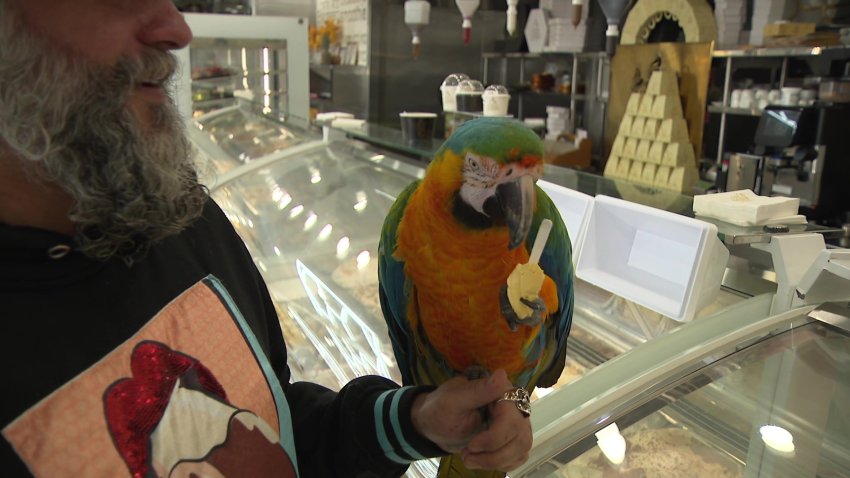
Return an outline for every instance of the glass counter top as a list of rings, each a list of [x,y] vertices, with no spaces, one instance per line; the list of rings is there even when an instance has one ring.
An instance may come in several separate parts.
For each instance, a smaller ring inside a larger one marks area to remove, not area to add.
[[[407,155],[427,162],[431,160],[436,152],[443,143],[443,140],[438,139],[411,141],[406,141],[403,136],[401,130],[369,123],[365,123],[361,128],[351,128],[339,129],[352,138],[364,141],[371,144]]]
[[[551,182],[592,196],[603,195],[617,198],[690,217],[695,217],[693,209],[693,196],[678,193],[673,191],[658,189],[626,181],[550,164],[545,164],[543,179]],[[400,130],[366,123],[360,129],[344,129],[345,134],[352,138],[405,154],[427,162],[431,159],[445,140],[439,139],[411,143],[405,142]],[[837,228],[830,228],[812,224],[788,225],[788,230],[767,230],[761,226],[743,227],[699,216],[698,219],[715,224],[718,228],[718,237],[728,245],[733,245],[769,242],[771,236],[775,234],[812,232],[821,233],[827,238],[840,235],[842,231]],[[428,167],[424,162],[422,167]]]
[[[283,152],[296,146],[322,140],[319,132],[306,121],[294,117],[282,118],[257,112],[257,106],[242,102],[236,105],[216,110],[188,122],[187,131],[191,140],[196,146],[197,161],[202,183],[210,186],[222,177],[233,173],[239,168],[253,161]]]
[[[763,226],[741,226],[702,216],[695,216],[700,220],[715,224],[718,228],[718,237],[727,245],[740,245],[760,243],[769,243],[772,236],[784,234],[821,233],[825,238],[838,237],[843,233],[842,229],[811,224],[798,224]]]
[[[247,162],[276,152],[310,140],[318,139],[318,134],[308,132],[307,128],[293,119],[284,123],[263,115],[256,114],[245,108],[237,106],[218,110],[195,119],[196,127],[208,134],[211,140],[217,144],[230,156],[241,162]]]
[[[602,194],[650,206],[688,216],[693,218],[693,197],[670,191],[656,189],[598,175],[549,164],[545,164],[543,179],[592,196]],[[360,128],[338,129],[349,137],[426,161],[430,160],[443,143],[444,139],[435,139],[413,143],[405,142],[400,130],[367,123]],[[422,167],[428,167],[424,162]]]

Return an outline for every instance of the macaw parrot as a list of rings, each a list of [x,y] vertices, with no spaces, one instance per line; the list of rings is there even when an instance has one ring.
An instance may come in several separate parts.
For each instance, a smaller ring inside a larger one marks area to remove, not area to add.
[[[477,377],[503,368],[515,386],[531,389],[555,385],[563,369],[573,307],[573,269],[570,240],[560,214],[548,196],[535,183],[543,173],[543,146],[539,137],[522,123],[512,119],[484,117],[464,122],[438,150],[423,179],[413,182],[398,196],[384,222],[379,245],[379,295],[394,352],[405,385],[437,385],[459,374]],[[520,319],[508,303],[506,280],[517,264],[526,263],[542,220],[549,219],[554,223],[539,262],[545,276],[537,298],[522,301],[533,310],[531,317]],[[505,476],[500,472],[474,473],[465,469],[459,456],[449,456],[441,462],[439,477]]]

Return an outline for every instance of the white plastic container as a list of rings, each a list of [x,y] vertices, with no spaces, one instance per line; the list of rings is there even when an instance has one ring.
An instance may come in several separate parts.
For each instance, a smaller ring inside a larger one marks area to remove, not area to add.
[[[483,112],[484,116],[507,116],[510,99],[511,97],[507,89],[501,85],[491,85],[486,88],[482,94],[483,108]]]
[[[678,321],[691,321],[698,311],[715,300],[728,259],[729,252],[717,237],[717,228],[713,224],[647,206],[605,196],[596,196],[582,241],[581,251],[576,260],[576,274],[579,278]]]
[[[447,76],[440,87],[442,100],[443,110],[449,112],[453,112],[457,111],[456,94],[460,82],[470,78],[464,73],[455,73]]]
[[[572,246],[572,255],[574,264],[581,251],[583,238],[594,200],[592,196],[543,180],[538,180],[537,184],[551,199],[559,211],[567,229]]]

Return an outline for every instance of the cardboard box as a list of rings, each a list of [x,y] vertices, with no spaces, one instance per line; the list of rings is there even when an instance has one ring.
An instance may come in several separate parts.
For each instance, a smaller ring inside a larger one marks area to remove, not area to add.
[[[767,24],[764,28],[764,37],[798,37],[807,35],[814,32],[817,26],[813,23],[789,22],[779,22],[777,23]]]
[[[560,135],[556,141],[544,140],[544,162],[560,166],[569,167],[576,169],[584,169],[589,168],[591,163],[592,143],[590,138],[584,138],[576,145],[576,138],[575,134],[565,133]]]

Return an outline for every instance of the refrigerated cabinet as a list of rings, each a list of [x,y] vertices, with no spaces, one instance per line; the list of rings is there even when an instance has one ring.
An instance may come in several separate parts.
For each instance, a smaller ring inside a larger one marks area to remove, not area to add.
[[[178,75],[175,87],[178,108],[185,118],[193,118],[224,107],[245,103],[259,107],[266,113],[288,118],[292,116],[305,119],[309,118],[309,71],[307,37],[307,22],[305,18],[186,13],[184,18],[194,34],[189,46],[175,52],[179,62]]]
[[[411,162],[355,141],[335,141],[284,156],[260,166],[241,166],[227,182],[215,187],[213,194],[249,247],[283,313],[285,327],[303,338],[307,351],[299,351],[298,343],[291,345],[295,364],[302,364],[305,371],[301,378],[320,381],[331,388],[337,388],[361,373],[378,373],[398,378],[378,298],[377,247],[383,221],[397,195],[409,182],[424,176],[424,163]],[[587,370],[631,348],[677,327],[677,322],[585,282],[577,279],[575,312],[567,365],[561,386]],[[737,294],[723,293],[715,308],[743,299]]]
[[[278,311],[289,349],[289,362],[294,380],[309,380],[337,389],[356,376],[373,373],[400,380],[378,300],[377,247],[382,223],[398,193],[410,182],[424,176],[425,163],[395,155],[370,144],[344,137],[328,142],[308,141],[239,165],[243,146],[234,142],[218,149],[236,165],[212,190],[214,199],[219,203],[244,240],[267,283]],[[714,340],[730,335],[718,326],[723,320],[758,321],[770,318],[770,294],[756,297],[730,289],[723,289],[716,300],[698,313],[694,321],[685,325],[579,279],[575,280],[575,307],[565,370],[556,388],[536,391],[533,418],[537,433],[534,451],[537,458],[551,452],[532,469],[525,466],[516,476],[548,476],[560,467],[567,453],[575,453],[575,459],[592,448],[577,453],[576,443],[585,443],[598,429],[572,427],[571,431],[585,433],[567,448],[545,424],[563,423],[563,418],[598,401],[597,390],[604,386],[626,394],[627,378],[609,371],[646,350],[661,350],[670,355],[685,343],[669,338],[687,336],[686,329],[699,331],[690,350],[701,350]],[[617,183],[575,171],[547,168],[546,179],[593,194],[621,192]],[[658,380],[684,380],[680,360],[643,362],[644,370],[634,370],[637,375],[653,373]],[[695,430],[686,419],[663,410],[634,430],[656,424],[659,417],[685,423],[684,430]],[[662,202],[679,213],[690,208],[689,198],[664,196]],[[729,386],[711,385],[710,400],[734,399]],[[434,476],[428,462],[417,463],[411,476]],[[740,466],[740,457],[721,447],[721,454]],[[652,192],[641,192],[639,199],[659,200]],[[609,476],[604,468],[599,474],[561,476]],[[670,435],[691,444],[677,431]],[[549,407],[569,402],[565,408]]]
[[[846,304],[799,308],[773,316],[765,316],[770,304],[769,294],[744,302],[706,320],[694,322],[652,342],[628,352],[589,373],[561,396],[547,397],[537,402],[531,417],[537,431],[532,458],[511,477],[757,477],[850,477],[850,312]]]
[[[210,187],[214,188],[246,170],[245,166],[258,162],[262,164],[293,155],[306,149],[311,149],[321,145],[321,135],[307,122],[293,117],[285,118],[271,114],[264,114],[254,106],[243,104],[221,108],[191,120],[188,129],[189,136],[196,148],[197,160],[202,177],[202,181]]]
[[[290,360],[294,378],[315,381],[334,389],[363,373],[377,373],[399,380],[378,299],[377,272],[377,244],[383,219],[395,198],[412,179],[422,175],[422,170],[353,143],[338,142],[278,160],[234,179],[215,190],[213,196],[222,207],[250,249],[280,310],[282,323],[291,353]]]

